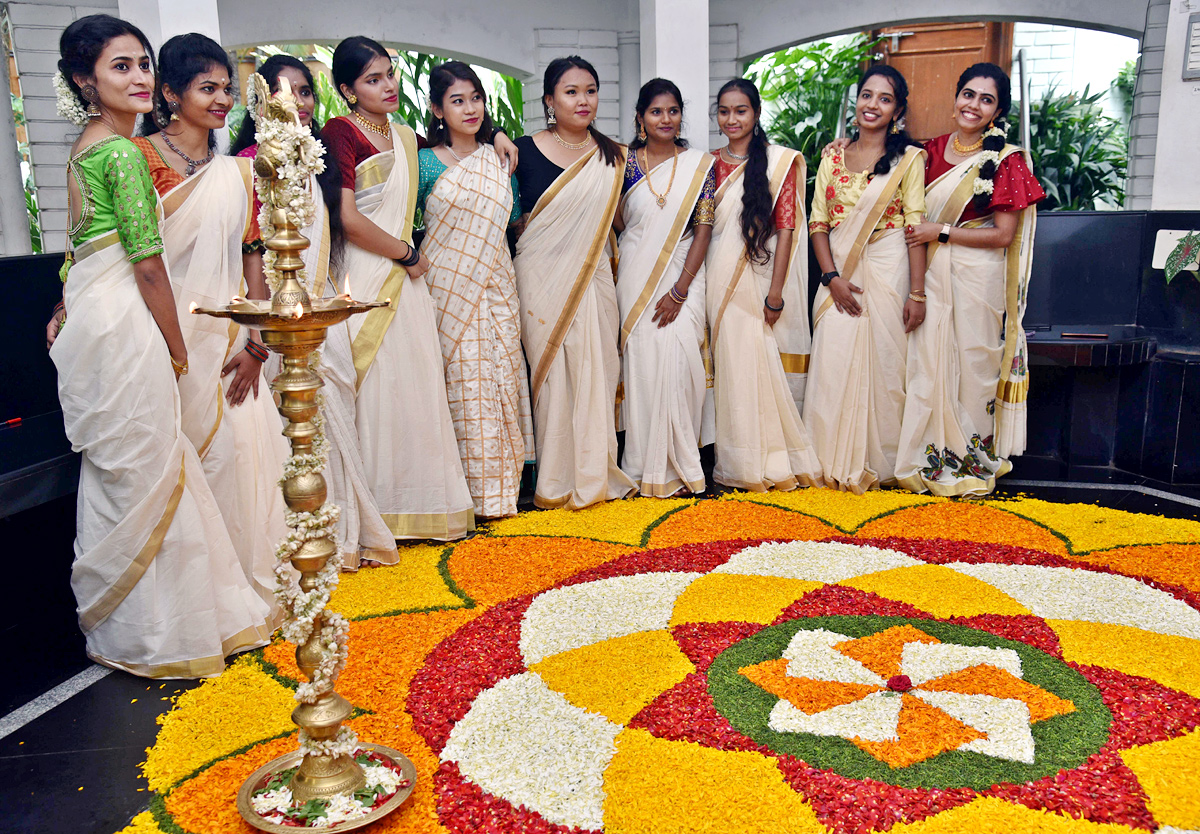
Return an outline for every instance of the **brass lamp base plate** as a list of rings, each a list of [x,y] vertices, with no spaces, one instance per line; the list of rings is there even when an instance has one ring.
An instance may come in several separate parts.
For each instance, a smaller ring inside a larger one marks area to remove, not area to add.
[[[251,804],[251,796],[273,775],[299,765],[303,757],[302,752],[296,751],[275,759],[256,770],[242,785],[237,795],[237,808],[247,823],[260,830],[277,834],[295,834],[300,831],[329,832],[346,832],[364,827],[395,811],[404,803],[414,790],[417,778],[416,768],[409,759],[398,751],[381,745],[362,743],[358,749],[377,753],[399,766],[404,779],[408,781],[408,786],[400,789],[382,805],[364,816],[356,819],[325,826],[300,827],[283,825],[270,822],[255,812]]]

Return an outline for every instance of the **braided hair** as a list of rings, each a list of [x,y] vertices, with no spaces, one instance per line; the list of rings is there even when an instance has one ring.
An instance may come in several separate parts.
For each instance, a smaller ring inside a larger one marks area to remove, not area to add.
[[[556,86],[566,72],[574,68],[581,69],[591,75],[597,87],[600,83],[597,71],[592,64],[580,56],[572,55],[551,60],[545,71],[543,83],[543,106],[545,117],[549,120],[549,106],[546,102],[547,98],[553,98]],[[621,157],[620,148],[616,142],[599,131],[593,122],[587,129],[596,143],[607,165],[614,166]]]
[[[676,84],[669,80],[661,78],[654,78],[647,82],[641,87],[635,107],[634,134],[635,138],[629,143],[630,151],[645,146],[646,140],[637,137],[642,124],[639,120],[643,118],[655,98],[661,95],[669,95],[674,98],[680,110],[681,118],[684,111],[684,105],[681,92]],[[674,140],[675,144],[683,149],[688,147],[687,141],[681,135],[677,135]]]
[[[873,169],[874,175],[885,175],[889,173],[893,164],[901,158],[907,147],[912,146],[922,147],[907,132],[903,125],[903,120],[907,112],[908,88],[907,82],[899,71],[889,65],[877,64],[867,69],[859,81],[858,90],[862,90],[863,86],[871,77],[881,76],[887,80],[892,87],[896,107],[893,119],[894,133],[890,128],[886,135],[884,153]],[[860,133],[856,131],[853,138],[856,142]]]
[[[729,91],[740,92],[748,98],[755,115],[755,125],[751,133],[745,165],[741,220],[742,235],[748,260],[757,264],[766,264],[771,257],[767,244],[775,229],[773,206],[768,175],[767,137],[759,122],[761,115],[761,97],[755,84],[748,79],[734,78],[724,84],[718,92],[717,103]]]
[[[985,78],[993,81],[997,90],[997,108],[992,120],[993,128],[984,134],[982,149],[984,153],[997,154],[1005,147],[1008,125],[1007,121],[1011,103],[1011,84],[1009,76],[997,65],[990,63],[977,63],[968,68],[960,75],[956,87],[956,98],[968,83],[977,78]],[[985,158],[976,180],[991,185],[998,170],[998,161],[994,158]],[[993,197],[992,188],[985,186],[981,188],[977,186],[978,193],[973,197],[973,206],[977,211],[984,212],[990,207]]]

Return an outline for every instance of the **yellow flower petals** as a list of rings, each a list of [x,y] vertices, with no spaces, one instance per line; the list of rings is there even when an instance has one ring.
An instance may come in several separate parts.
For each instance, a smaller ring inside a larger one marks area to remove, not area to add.
[[[784,781],[773,761],[757,753],[720,751],[688,742],[657,739],[644,731],[627,729],[616,737],[616,753],[605,774],[606,799],[604,808],[605,834],[731,834],[824,834],[829,830],[818,821],[814,811]]]
[[[986,614],[1013,615],[1029,615],[1030,611],[1010,596],[979,580],[940,565],[919,565],[898,568],[862,576],[843,581],[839,584],[879,595],[886,598],[911,604],[940,618]]]
[[[661,631],[635,633],[553,655],[530,667],[532,671],[538,673],[549,688],[560,693],[576,706],[602,715],[622,726],[659,695],[677,684],[696,670],[667,632]]]
[[[668,517],[652,531],[649,546],[656,548],[743,538],[753,539],[816,540],[839,535],[839,531],[821,521],[799,513],[745,501],[725,500],[721,501],[704,501]]]
[[[1148,797],[1148,808],[1160,824],[1188,830],[1200,829],[1200,805],[1196,801],[1196,778],[1200,770],[1200,731],[1194,730],[1188,735],[1125,750],[1120,754],[1125,763],[1135,774]]]
[[[146,811],[135,816],[128,825],[116,834],[164,834],[155,821],[152,812]]]
[[[1188,520],[1151,516],[1086,504],[1059,504],[1031,498],[1022,498],[1010,501],[1001,500],[990,502],[992,506],[1033,520],[1065,536],[1071,543],[1073,551],[1080,553],[1121,546],[1175,542],[1195,542],[1200,540],[1200,522]],[[1153,523],[1148,523],[1148,518],[1154,518]]]
[[[991,797],[977,799],[966,805],[951,809],[932,817],[915,823],[895,825],[889,829],[889,834],[961,834],[968,831],[972,834],[1008,834],[1034,832],[1038,834],[1145,834],[1140,830],[1117,824],[1097,823],[1032,808]]]
[[[751,622],[769,624],[790,604],[812,590],[823,587],[823,583],[780,577],[709,573],[693,582],[676,601],[670,625],[697,622]]]
[[[1200,641],[1178,636],[1159,634],[1123,625],[1047,619],[1047,623],[1059,637],[1065,661],[1109,667],[1130,674],[1151,678],[1166,686],[1200,697],[1200,678],[1196,675],[1200,666]]]
[[[449,561],[449,570],[457,585],[476,602],[489,605],[523,594],[536,592],[577,573],[633,551],[629,546],[585,540],[548,537],[497,537],[477,536],[455,546]]]
[[[247,745],[295,729],[289,716],[296,705],[292,692],[267,674],[251,658],[241,658],[230,666],[219,678],[206,679],[198,688],[182,693],[173,710],[157,719],[162,726],[154,747],[150,748],[143,770],[152,790],[164,791],[198,768],[219,757]]]
[[[789,492],[737,493],[730,495],[727,500],[738,500],[775,506],[808,514],[824,521],[847,534],[852,534],[867,521],[902,508],[942,502],[947,499],[912,494],[901,490],[877,490],[861,495],[830,489],[798,489]]]
[[[486,527],[490,536],[567,536],[640,546],[645,530],[653,523],[677,508],[695,503],[696,499],[674,499],[636,498],[602,503],[580,510],[561,509],[524,513],[515,517],[492,522]]]
[[[1055,535],[1031,521],[988,505],[960,501],[931,504],[899,511],[876,521],[865,524],[857,533],[858,537],[875,537],[942,538],[951,540],[1016,545],[1064,556],[1067,551],[1065,544]]]
[[[351,620],[403,611],[413,611],[432,608],[455,608],[464,606],[464,601],[447,587],[438,569],[439,562],[446,545],[441,543],[423,543],[400,547],[398,565],[364,569],[356,573],[343,573],[328,605]]]

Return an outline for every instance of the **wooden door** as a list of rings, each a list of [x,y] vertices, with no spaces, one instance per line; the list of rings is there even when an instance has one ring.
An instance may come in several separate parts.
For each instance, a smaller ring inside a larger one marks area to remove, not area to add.
[[[872,36],[885,38],[877,54],[880,61],[894,67],[904,75],[910,88],[907,128],[913,137],[921,141],[953,131],[953,104],[957,79],[962,72],[974,63],[983,62],[995,63],[1008,72],[1012,61],[1013,24],[998,22],[945,22],[892,27],[873,31]]]

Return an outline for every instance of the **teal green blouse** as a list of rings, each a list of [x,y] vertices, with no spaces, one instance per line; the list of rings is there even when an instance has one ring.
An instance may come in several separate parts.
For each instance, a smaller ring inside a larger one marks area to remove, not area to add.
[[[438,179],[449,167],[438,158],[432,149],[425,148],[418,151],[419,177],[417,204],[418,209],[423,213],[427,199]],[[513,193],[513,206],[510,216],[509,223],[515,222],[521,215],[517,180],[515,174],[511,179],[511,185]]]
[[[135,263],[149,257],[162,254],[164,248],[157,214],[157,196],[145,157],[128,138],[113,135],[86,146],[68,161],[68,174],[74,178],[83,199],[78,221],[67,231],[73,244],[78,244],[115,230],[130,262]]]

